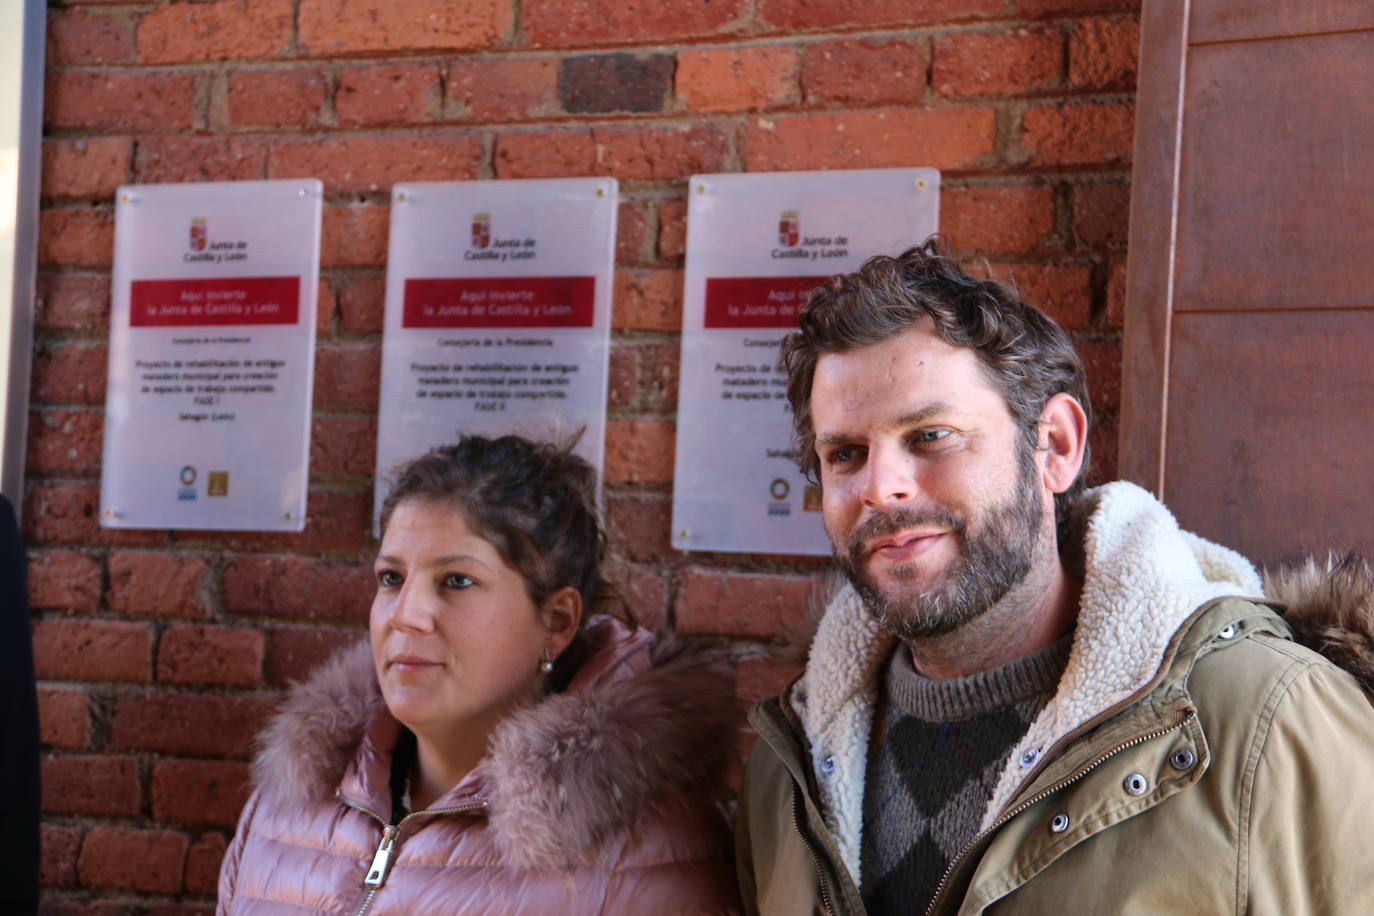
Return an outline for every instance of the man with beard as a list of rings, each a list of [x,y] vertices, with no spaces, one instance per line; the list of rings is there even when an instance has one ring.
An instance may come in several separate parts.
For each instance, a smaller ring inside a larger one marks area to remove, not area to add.
[[[831,598],[801,678],[750,716],[760,736],[745,774],[737,830],[740,881],[748,911],[768,914],[837,913],[1374,913],[1374,861],[1362,841],[1374,814],[1374,710],[1355,677],[1294,640],[1294,630],[1374,682],[1374,574],[1355,559],[1271,586],[1272,595],[1291,598],[1286,620],[1244,557],[1179,529],[1168,510],[1142,489],[1121,481],[1084,491],[1089,403],[1081,364],[1062,328],[999,284],[969,276],[932,240],[895,258],[877,257],[813,293],[782,351],[802,468],[822,487],[824,523],[849,584]],[[1342,773],[1360,774],[1353,793]]]

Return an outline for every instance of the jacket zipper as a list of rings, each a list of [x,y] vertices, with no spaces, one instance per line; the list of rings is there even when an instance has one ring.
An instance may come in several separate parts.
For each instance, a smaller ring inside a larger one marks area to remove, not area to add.
[[[1180,729],[1196,715],[1195,711],[1190,711],[1173,723],[1136,736],[1126,742],[1096,756],[1076,772],[1043,789],[1002,815],[986,830],[967,843],[949,865],[937,886],[935,894],[925,912],[925,916],[934,914],[946,889],[946,884],[968,853],[990,835],[1014,817],[1045,798],[1080,780],[1108,759],[1128,749]]]
[[[390,825],[380,814],[339,795],[339,800],[346,806],[366,814],[383,825],[383,835],[364,881],[368,891],[354,916],[365,916],[376,894],[384,884],[391,867],[397,841],[402,825],[414,817],[455,814],[488,808],[486,801],[460,806],[438,809],[430,809],[409,813],[394,825]]]
[[[818,875],[818,885],[820,890],[822,904],[828,916],[833,916],[834,912],[826,886],[826,881],[820,857],[803,831],[800,799],[802,794],[794,785],[793,811],[794,817],[794,825],[799,837],[810,854],[816,867]]]

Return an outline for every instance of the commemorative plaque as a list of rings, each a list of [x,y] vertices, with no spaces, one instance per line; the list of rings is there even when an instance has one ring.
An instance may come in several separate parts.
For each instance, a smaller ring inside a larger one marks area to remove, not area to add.
[[[821,521],[819,490],[806,482],[795,464],[784,376],[776,369],[780,342],[796,325],[797,313],[810,291],[831,275],[852,270],[873,254],[895,255],[938,229],[939,172],[930,168],[698,175],[690,182],[680,384],[671,543],[678,549],[813,555],[830,553]]]
[[[305,523],[322,197],[320,181],[305,180],[126,186],[117,190],[110,341],[100,520],[105,527],[300,531]]]
[[[512,433],[559,441],[582,429],[577,451],[599,469],[603,460],[617,195],[613,178],[571,179],[405,183],[393,189],[378,437],[376,509],[384,498],[385,478],[395,466],[466,433],[493,435]]]

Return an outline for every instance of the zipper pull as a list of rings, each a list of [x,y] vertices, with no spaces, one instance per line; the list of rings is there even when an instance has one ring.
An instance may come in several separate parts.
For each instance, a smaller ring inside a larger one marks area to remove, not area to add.
[[[365,885],[374,888],[380,887],[384,882],[387,876],[393,853],[397,828],[393,825],[387,825],[384,830],[383,836],[377,849],[369,871],[365,879]]]

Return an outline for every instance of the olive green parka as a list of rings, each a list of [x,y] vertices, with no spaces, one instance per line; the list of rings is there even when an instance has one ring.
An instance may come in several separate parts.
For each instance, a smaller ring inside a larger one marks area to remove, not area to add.
[[[1374,577],[1363,563],[1303,572],[1271,585],[1268,600],[1252,567],[1239,555],[1180,530],[1167,510],[1141,489],[1119,482],[1084,494],[1078,531],[1066,540],[1065,562],[1085,582],[1073,647],[1057,693],[1012,754],[977,836],[955,859],[927,913],[934,914],[1314,914],[1374,914],[1374,706],[1354,676],[1294,639],[1294,629],[1364,677],[1374,681]],[[831,600],[803,676],[781,697],[762,702],[750,717],[760,737],[746,769],[737,824],[737,864],[747,911],[769,915],[865,913],[857,882],[865,763],[880,665],[894,646],[846,587]]]

